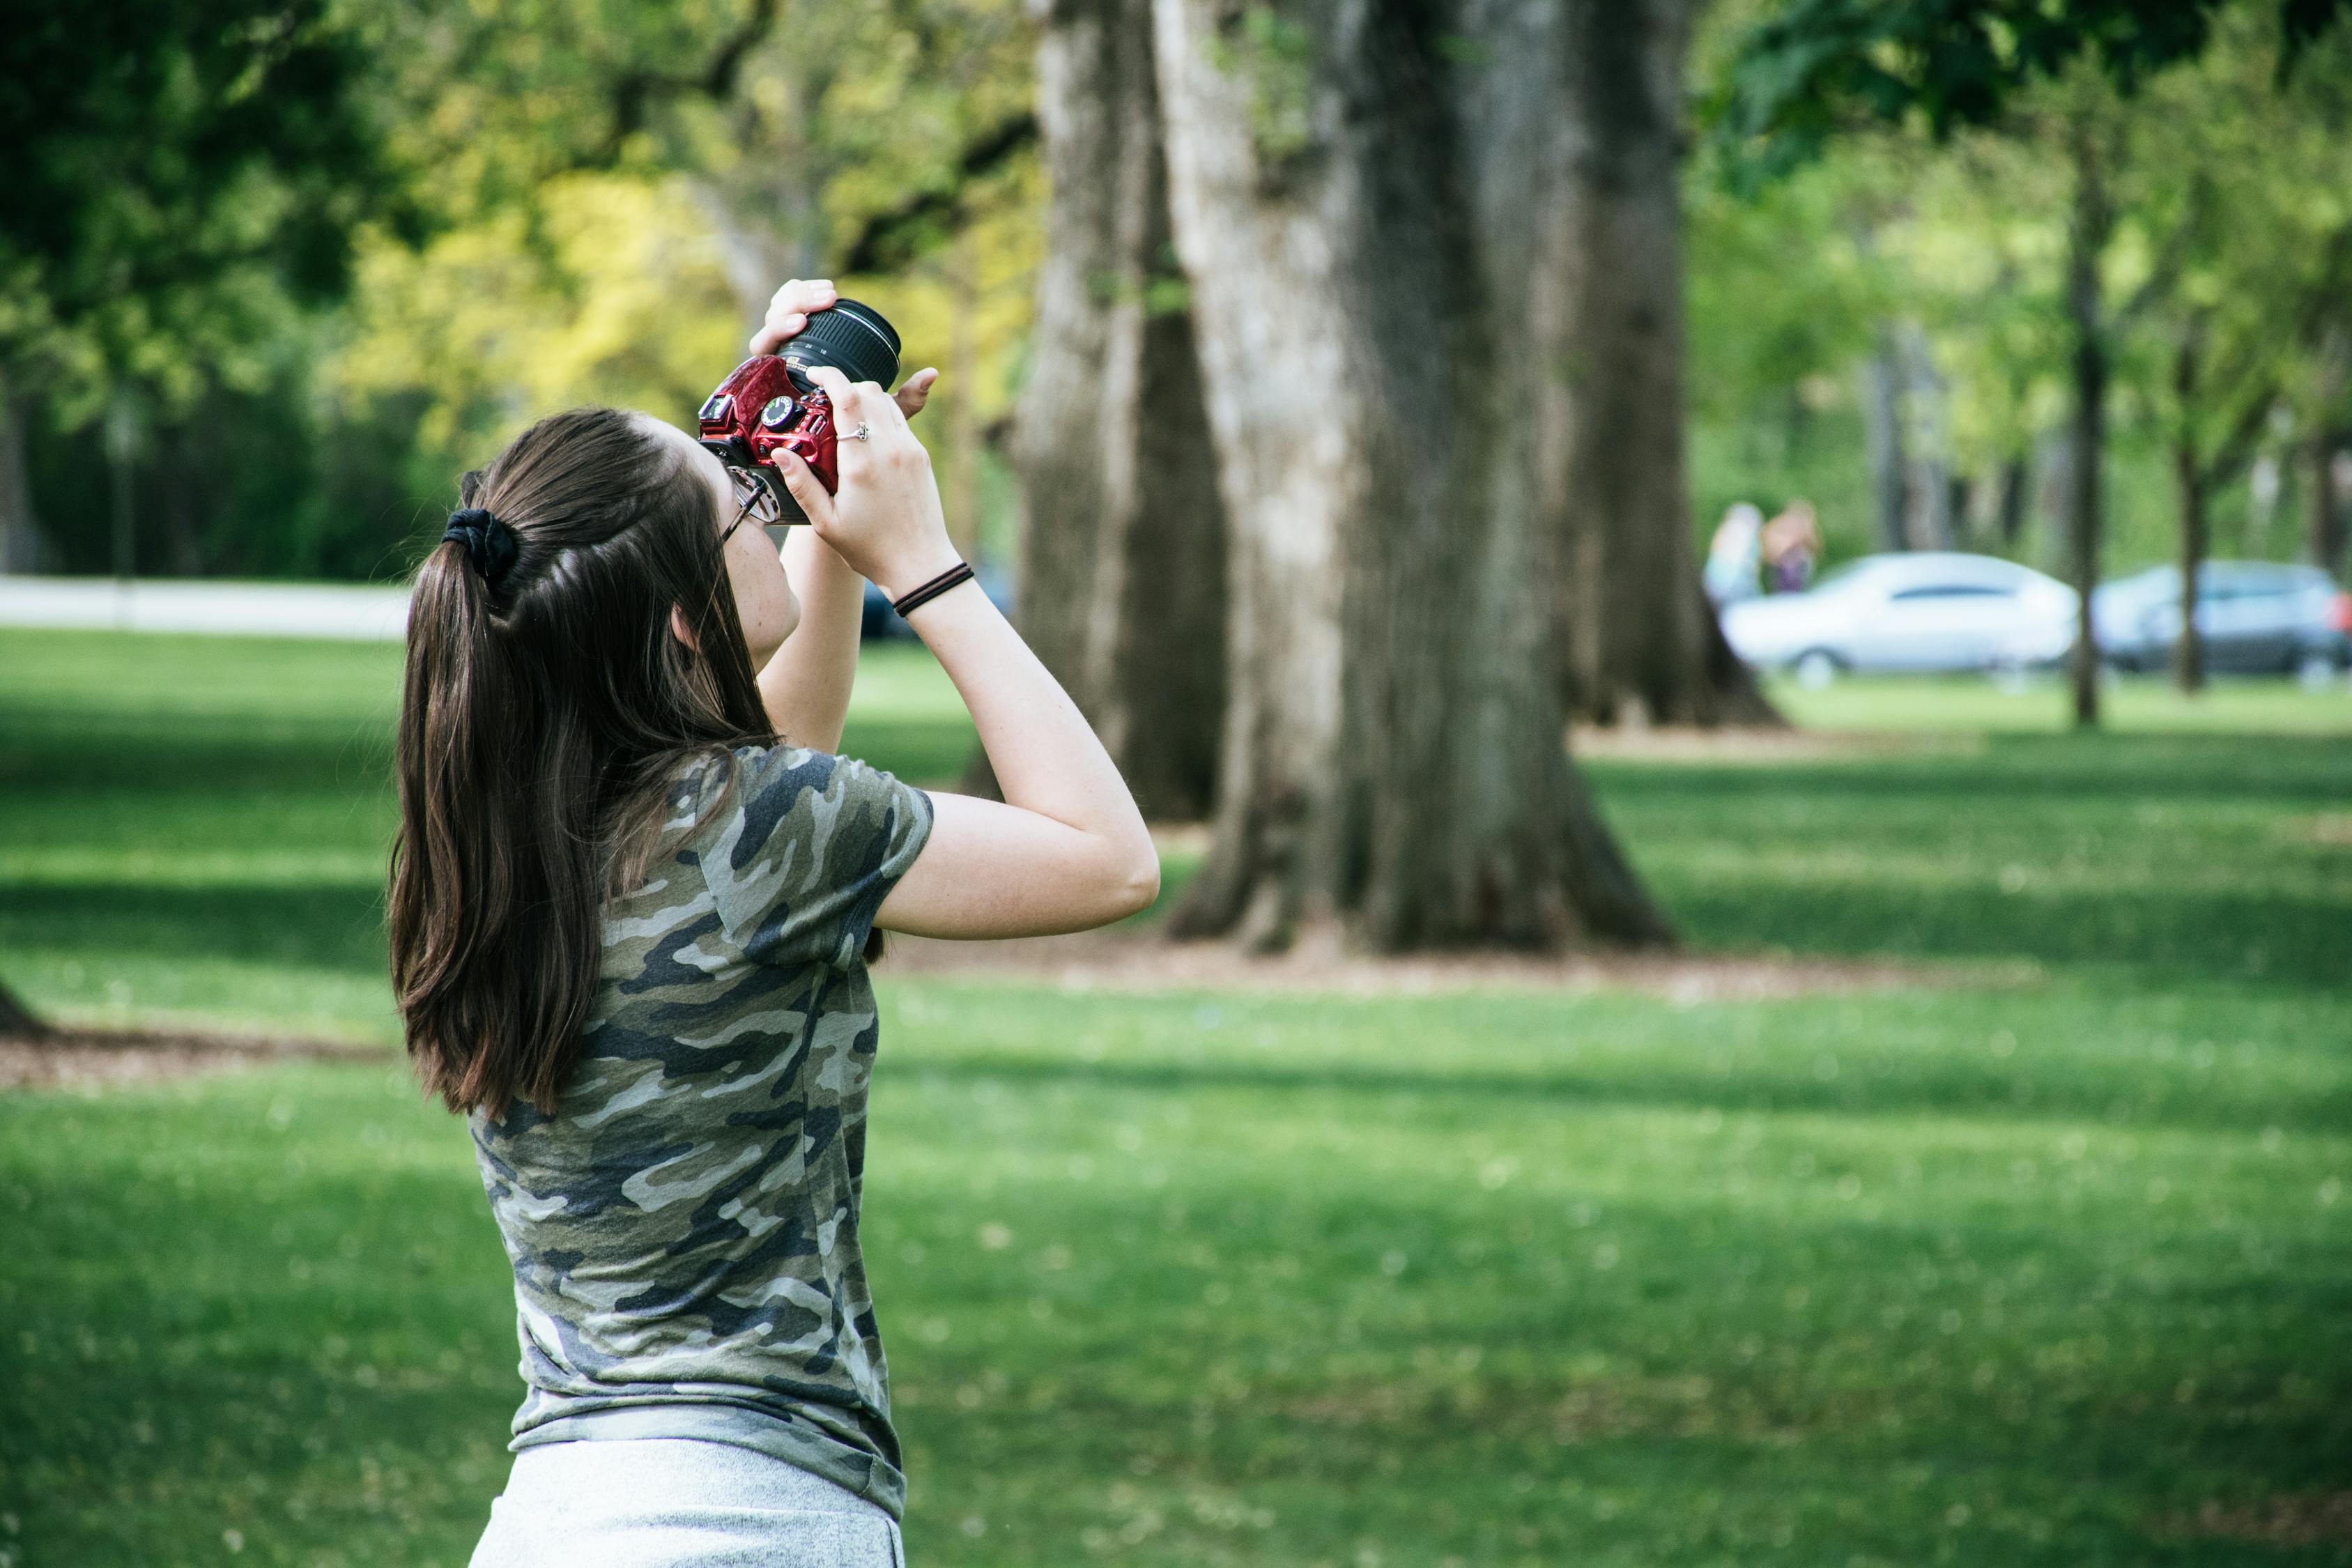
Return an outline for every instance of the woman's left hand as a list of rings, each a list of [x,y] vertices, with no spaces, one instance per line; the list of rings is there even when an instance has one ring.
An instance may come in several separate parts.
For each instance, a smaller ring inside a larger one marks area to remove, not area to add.
[[[833,306],[837,297],[831,279],[793,279],[779,289],[772,299],[762,326],[750,340],[749,350],[753,355],[774,353],[788,340],[805,329],[810,312]],[[935,368],[926,367],[908,378],[891,395],[904,414],[911,417],[923,407],[939,374]]]

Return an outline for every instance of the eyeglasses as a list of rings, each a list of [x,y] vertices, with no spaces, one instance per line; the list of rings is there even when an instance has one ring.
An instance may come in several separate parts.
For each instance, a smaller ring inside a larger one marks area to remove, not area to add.
[[[747,519],[757,519],[763,527],[782,525],[783,521],[781,507],[770,486],[751,469],[728,464],[728,471],[739,499],[739,510],[719,537],[722,548]]]

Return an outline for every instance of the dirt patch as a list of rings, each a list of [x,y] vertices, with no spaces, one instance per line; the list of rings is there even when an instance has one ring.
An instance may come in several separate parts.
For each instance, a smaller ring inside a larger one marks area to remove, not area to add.
[[[107,1031],[68,1028],[46,1037],[0,1036],[0,1092],[33,1087],[88,1089],[181,1078],[199,1073],[238,1070],[291,1059],[383,1064],[391,1059],[382,1047],[302,1038],[185,1031]]]
[[[2284,1494],[2234,1507],[2210,1500],[2193,1514],[2175,1514],[2159,1521],[2159,1532],[2169,1537],[2238,1541],[2274,1547],[2297,1547],[2352,1542],[2352,1491]]]
[[[1409,996],[1486,989],[1633,990],[1681,1005],[1960,985],[2022,986],[2038,981],[2041,971],[2032,963],[1939,964],[1805,958],[1784,954],[1586,954],[1550,956],[1482,952],[1386,956],[1350,952],[1334,931],[1309,933],[1284,953],[1255,956],[1224,942],[1172,942],[1150,934],[1114,930],[1017,941],[961,942],[893,936],[884,967],[885,974],[1011,978],[1047,984],[1066,991],[1234,990]]]
[[[1577,726],[1570,732],[1570,751],[1579,757],[1650,763],[1679,763],[1706,765],[1771,765],[1917,755],[1975,755],[1985,750],[1984,735],[1969,731],[1842,731],[1793,728],[1596,728]]]
[[[2326,813],[2286,819],[2280,826],[2281,832],[2294,841],[2329,847],[2352,847],[2352,814]]]

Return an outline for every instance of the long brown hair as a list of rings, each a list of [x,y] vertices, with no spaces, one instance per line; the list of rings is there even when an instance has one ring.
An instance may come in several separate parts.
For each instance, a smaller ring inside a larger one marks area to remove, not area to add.
[[[499,1118],[518,1095],[551,1114],[598,985],[602,900],[638,881],[670,777],[688,756],[748,743],[773,744],[723,560],[711,491],[683,457],[621,410],[590,407],[542,419],[459,486],[462,504],[488,511],[512,530],[520,550],[493,589],[457,540],[436,544],[415,573],[408,625],[405,679],[395,754],[401,821],[391,856],[388,916],[392,975],[411,1058],[426,1087],[456,1112],[480,1108]],[[681,645],[669,627],[671,605],[681,607],[700,654]]]

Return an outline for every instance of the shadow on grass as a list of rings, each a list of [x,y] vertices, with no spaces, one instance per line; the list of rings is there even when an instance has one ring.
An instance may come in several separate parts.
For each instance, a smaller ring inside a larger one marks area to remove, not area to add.
[[[1582,765],[1605,785],[1654,797],[1693,801],[1798,796],[1821,801],[1874,801],[1895,796],[1951,798],[1984,806],[2005,799],[2143,802],[2162,805],[2252,800],[2342,800],[2352,779],[2352,739],[2311,736],[1992,734],[1982,737],[1982,749],[1963,753],[1871,753],[1852,761],[1716,766],[1587,759]]]
[[[1811,1113],[1853,1119],[1909,1120],[1967,1115],[2204,1131],[2280,1129],[2332,1132],[2352,1121],[2352,1092],[2340,1088],[2291,1100],[2269,1091],[2234,1096],[2185,1076],[2148,1072],[2136,1080],[1980,1068],[1958,1061],[1856,1068],[1851,1083],[1818,1081],[1801,1065],[1772,1063],[1720,1072],[1662,1050],[1635,1063],[1572,1065],[1547,1071],[1411,1070],[1369,1066],[1309,1067],[1223,1062],[1092,1061],[992,1051],[953,1061],[893,1062],[885,1071],[894,1080],[959,1085],[1010,1083],[1071,1091],[1114,1088],[1164,1095],[1208,1091],[1413,1097],[1418,1117],[1451,1121],[1437,1108],[1455,1101],[1463,1120],[1475,1125],[1482,1102],[1743,1113]]]
[[[2343,811],[2352,795],[2352,741],[2288,737],[1999,735],[1973,756],[1886,759],[1835,765],[1696,767],[1599,763],[1591,770],[1613,821],[1664,903],[1698,948],[1783,948],[1805,953],[1941,958],[2023,957],[2044,963],[2130,966],[2153,980],[2189,974],[2332,988],[2352,984],[2352,845],[2322,844],[2279,830],[2291,815]]]
[[[2011,897],[1995,889],[1964,889],[1923,895],[1894,887],[1822,889],[1748,883],[1731,888],[1677,878],[1669,884],[1668,904],[1697,946],[1736,949],[1777,945],[1802,953],[1966,959],[2023,956],[2042,963],[2120,964],[2151,975],[2242,979],[2334,989],[2352,978],[2346,932],[2352,928],[2352,897],[2174,892],[2163,897],[2066,890]]]
[[[381,979],[388,971],[383,891],[379,888],[325,885],[302,886],[173,888],[132,881],[84,881],[67,886],[24,884],[9,887],[0,910],[0,947],[83,946],[99,954],[182,960],[226,960],[283,963]]]

